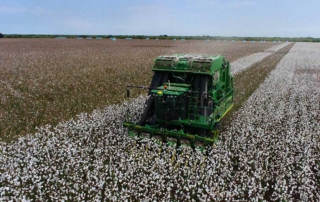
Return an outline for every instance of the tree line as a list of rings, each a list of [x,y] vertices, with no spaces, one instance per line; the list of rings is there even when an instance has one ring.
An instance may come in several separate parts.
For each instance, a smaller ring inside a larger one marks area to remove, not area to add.
[[[219,40],[224,41],[222,40],[231,41],[267,41],[271,42],[273,41],[280,42],[278,41],[284,42],[288,41],[293,42],[320,42],[320,38],[306,37],[241,37],[233,36],[235,37],[215,36],[204,35],[198,36],[173,36],[165,35],[167,34],[157,36],[139,35],[56,35],[34,34],[4,34],[0,33],[0,38],[53,38],[60,37],[73,38],[80,37],[84,38],[89,37],[95,38],[97,37],[106,38],[110,38],[114,37],[120,39],[130,38],[135,39],[143,39],[147,38],[152,39],[164,39],[171,40],[175,39],[180,40],[180,39],[193,40]]]

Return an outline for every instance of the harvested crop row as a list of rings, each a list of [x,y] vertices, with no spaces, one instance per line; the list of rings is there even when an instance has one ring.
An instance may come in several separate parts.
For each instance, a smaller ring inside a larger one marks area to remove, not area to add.
[[[275,69],[279,61],[287,54],[294,44],[293,42],[274,53],[265,58],[259,62],[254,63],[253,65],[243,71],[237,73],[234,77],[234,106],[232,111],[226,115],[223,122],[222,127],[223,125],[222,131],[229,125],[232,118],[237,111],[243,104],[259,86],[265,79],[273,69]]]
[[[248,56],[240,58],[235,61],[234,60],[231,64],[232,69],[231,72],[234,76],[235,75],[248,68],[256,63],[261,61],[265,58],[278,51],[286,46],[290,44],[291,43],[285,43],[269,48],[262,52],[254,53]]]
[[[310,200],[320,198],[316,173],[319,167],[319,137],[315,130],[319,130],[319,121],[312,119],[319,111],[319,103],[314,99],[319,98],[319,84],[317,74],[319,61],[316,57],[319,53],[320,47],[313,44],[298,44],[283,59],[261,87],[254,93],[238,116],[238,120],[230,129],[220,142],[207,157],[199,153],[192,153],[190,148],[183,148],[180,155],[174,157],[174,148],[162,147],[147,140],[139,149],[134,145],[134,140],[128,139],[121,123],[128,104],[117,106],[111,106],[103,110],[94,111],[91,115],[81,114],[77,121],[63,122],[53,129],[43,128],[34,136],[25,136],[13,144],[3,143],[0,152],[2,158],[0,184],[0,200],[20,200],[24,198],[34,200],[101,200],[108,199],[112,201],[137,200],[141,201],[176,200],[189,201],[193,199],[202,201],[261,200],[275,200],[279,197],[289,200],[306,200],[306,192]],[[138,118],[145,98],[140,97],[129,104],[132,116]],[[299,116],[304,122],[296,122]],[[308,88],[314,92],[311,96]],[[296,70],[291,67],[297,64]],[[304,84],[300,88],[298,82]],[[314,80],[310,80],[309,73]]]

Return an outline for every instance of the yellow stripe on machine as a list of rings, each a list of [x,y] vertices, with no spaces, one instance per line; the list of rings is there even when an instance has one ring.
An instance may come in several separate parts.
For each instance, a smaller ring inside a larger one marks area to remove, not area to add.
[[[221,119],[231,110],[234,105],[233,104],[228,108],[229,109],[225,111],[225,113],[216,121],[220,122]]]

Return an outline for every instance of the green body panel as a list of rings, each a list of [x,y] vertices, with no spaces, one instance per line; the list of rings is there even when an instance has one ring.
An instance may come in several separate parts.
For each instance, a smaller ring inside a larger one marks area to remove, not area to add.
[[[185,93],[189,90],[190,85],[185,85],[183,86],[178,84],[172,85],[168,83],[164,83],[165,86],[167,86],[166,88],[163,86],[157,88],[153,90],[151,90],[152,93],[160,95],[172,95],[177,96],[181,95]]]
[[[187,55],[176,54],[176,55],[158,57],[154,62],[153,68],[154,74],[150,87],[149,94],[151,98],[146,102],[147,106],[139,123],[132,123],[128,117],[124,126],[129,128],[129,134],[140,136],[141,133],[148,133],[150,137],[155,136],[160,136],[163,141],[167,143],[167,137],[176,138],[178,142],[181,139],[189,141],[190,145],[194,146],[196,142],[201,142],[207,145],[211,145],[216,142],[219,131],[219,123],[233,106],[233,79],[230,73],[230,64],[225,60],[224,56],[218,55],[209,56]]]

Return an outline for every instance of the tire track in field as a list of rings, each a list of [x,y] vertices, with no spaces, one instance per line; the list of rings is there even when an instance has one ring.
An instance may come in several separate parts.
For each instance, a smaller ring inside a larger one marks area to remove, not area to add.
[[[262,83],[272,70],[274,70],[276,66],[283,57],[288,53],[295,43],[291,43],[265,58],[240,72],[234,76],[234,106],[232,110],[226,115],[221,126],[221,132],[225,131],[227,127],[238,110],[243,104],[252,94],[259,87],[260,83]]]

